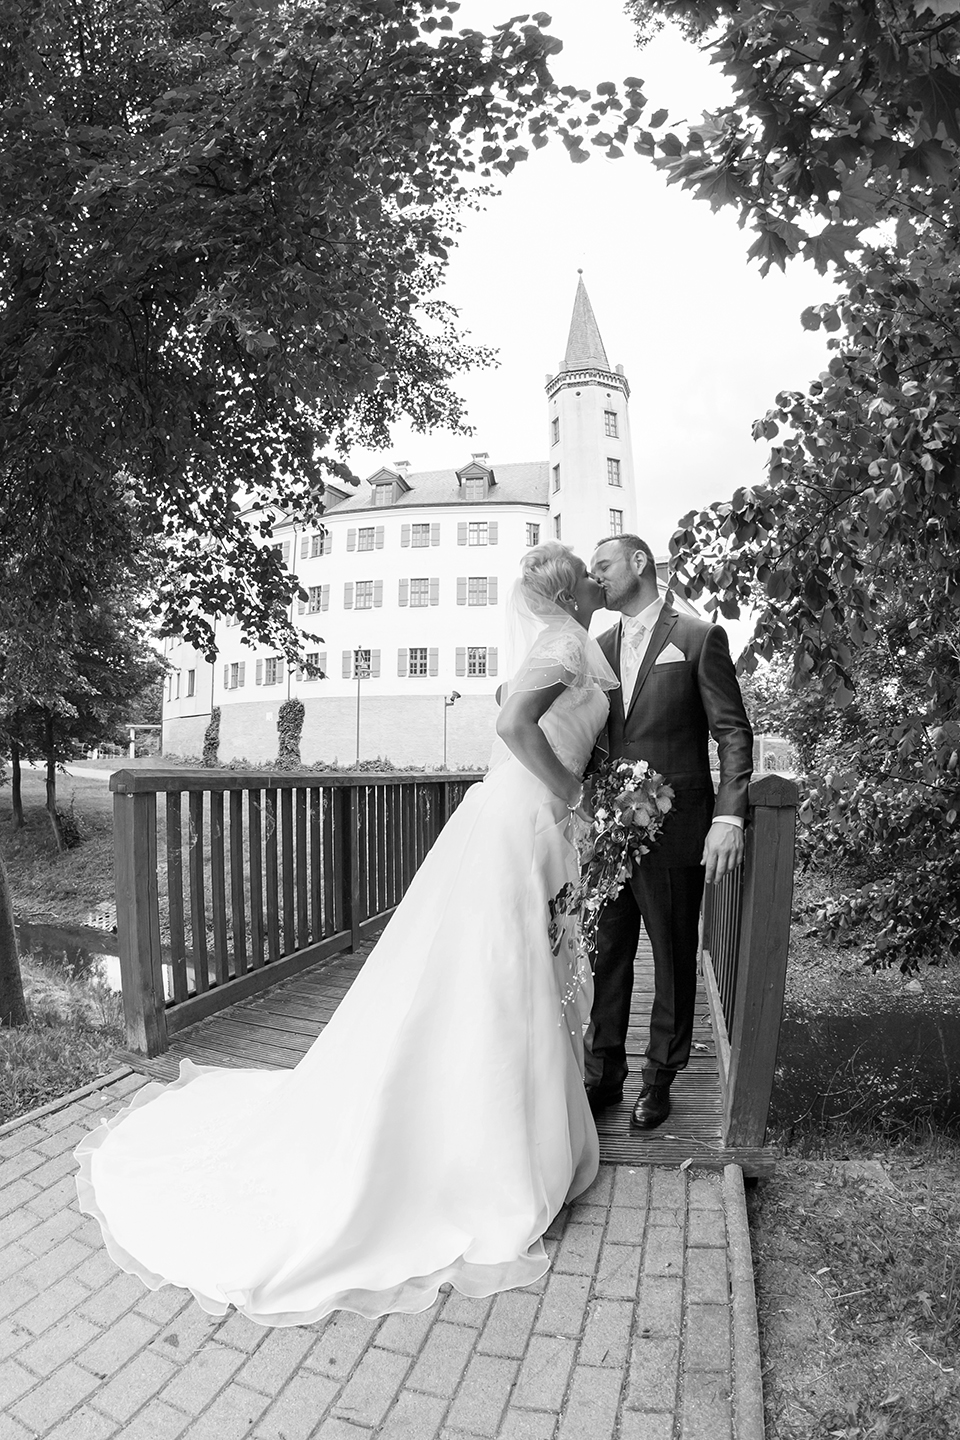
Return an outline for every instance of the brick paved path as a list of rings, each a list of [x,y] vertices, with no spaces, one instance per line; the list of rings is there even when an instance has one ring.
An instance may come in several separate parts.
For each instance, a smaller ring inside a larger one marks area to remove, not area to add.
[[[100,1115],[113,1115],[145,1078],[128,1072],[67,1104],[0,1132],[0,1440],[55,1437],[59,1440],[313,1440],[469,1440],[763,1440],[752,1284],[739,1172],[730,1166],[724,1176],[673,1169],[604,1166],[591,1190],[560,1216],[547,1234],[554,1265],[538,1285],[480,1301],[449,1292],[427,1313],[366,1321],[343,1311],[312,1326],[269,1330],[232,1313],[220,1321],[205,1315],[185,1293],[168,1286],[154,1294],[116,1269],[102,1248],[97,1224],[77,1211],[71,1150]]]

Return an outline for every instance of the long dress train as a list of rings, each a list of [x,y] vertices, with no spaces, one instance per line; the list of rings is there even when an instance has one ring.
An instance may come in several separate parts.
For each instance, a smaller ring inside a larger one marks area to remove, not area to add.
[[[497,741],[487,777],[469,790],[423,864],[346,997],[316,1042],[292,1071],[216,1069],[184,1062],[174,1084],[145,1086],[122,1113],[94,1131],[77,1146],[79,1207],[99,1220],[107,1249],[116,1263],[154,1288],[169,1283],[189,1289],[207,1312],[222,1315],[229,1305],[265,1325],[306,1324],[340,1307],[369,1317],[430,1307],[445,1282],[474,1297],[534,1282],[548,1267],[541,1236],[562,1204],[589,1186],[598,1168],[598,1141],[582,1082],[582,1028],[590,1014],[592,984],[568,930],[550,930],[549,900],[577,873],[567,808]],[[604,691],[585,685],[565,690],[540,723],[570,768],[582,771],[608,708]]]

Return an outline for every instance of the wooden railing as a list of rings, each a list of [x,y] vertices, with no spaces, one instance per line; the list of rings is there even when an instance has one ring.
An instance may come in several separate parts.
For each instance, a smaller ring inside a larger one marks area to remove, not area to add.
[[[723,1102],[723,1140],[730,1148],[763,1146],[775,1070],[785,981],[792,904],[796,815],[798,792],[795,782],[769,773],[750,785],[751,817],[746,829],[744,865],[717,885],[706,887],[703,908],[702,966],[716,1037]]]
[[[338,952],[354,948],[386,922],[448,817],[480,773],[334,775],[139,769],[113,774],[117,916],[125,1023],[128,1049],[150,1057],[162,1052],[175,1031]]]

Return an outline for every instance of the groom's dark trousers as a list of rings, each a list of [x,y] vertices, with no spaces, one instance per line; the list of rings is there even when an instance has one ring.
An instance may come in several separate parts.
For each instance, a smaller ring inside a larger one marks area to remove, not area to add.
[[[626,1043],[641,918],[650,939],[654,959],[655,991],[642,1079],[647,1085],[668,1085],[689,1060],[695,1008],[700,907],[704,880],[700,857],[713,814],[746,818],[754,743],[723,629],[677,611],[667,599],[653,631],[630,698],[613,690],[605,745],[611,759],[645,760],[674,787],[675,799],[655,848],[645,857],[616,900],[605,906],[600,920],[594,973],[595,997],[587,1037],[586,1082],[616,1089],[627,1076]],[[620,623],[598,639],[607,659],[620,676]],[[710,772],[708,742],[711,733],[719,750],[720,785],[715,799]]]

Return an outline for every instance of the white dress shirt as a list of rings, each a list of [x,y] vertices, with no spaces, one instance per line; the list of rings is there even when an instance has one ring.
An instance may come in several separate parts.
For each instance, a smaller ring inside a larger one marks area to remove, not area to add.
[[[621,615],[620,660],[621,684],[625,714],[629,708],[638,674],[652,634],[664,605],[664,597],[659,597],[635,616]],[[722,822],[743,829],[743,821],[741,817],[725,815],[714,815],[713,822]]]

